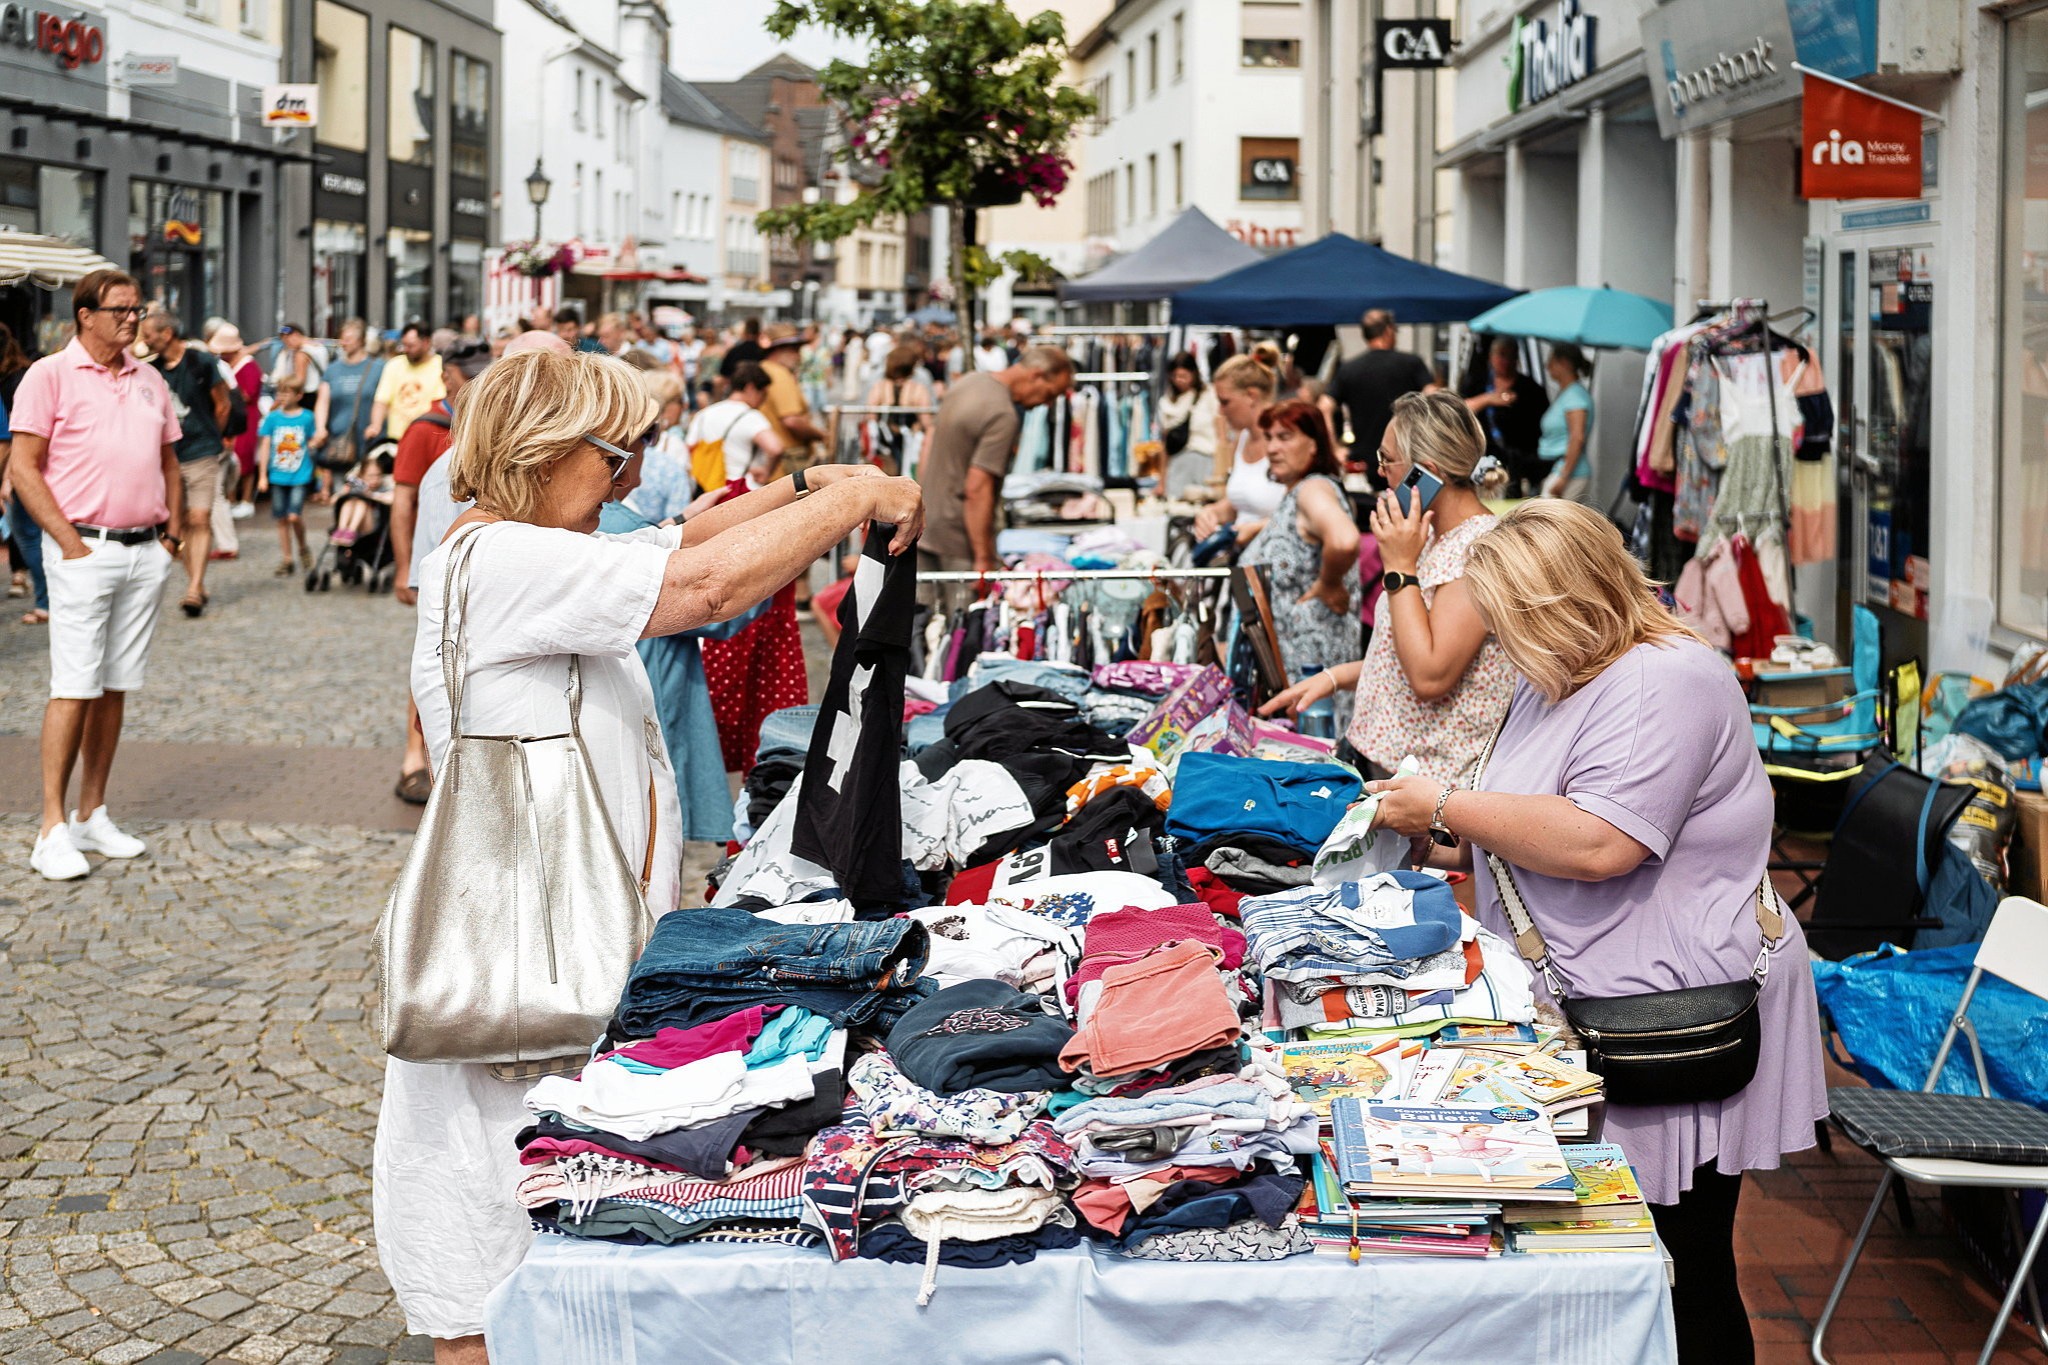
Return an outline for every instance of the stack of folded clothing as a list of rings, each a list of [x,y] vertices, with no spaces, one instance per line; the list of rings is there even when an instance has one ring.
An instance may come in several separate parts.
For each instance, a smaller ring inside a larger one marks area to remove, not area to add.
[[[1430,874],[1396,871],[1330,887],[1309,886],[1243,900],[1239,907],[1252,958],[1267,981],[1268,1025],[1324,1036],[1364,1031],[1418,1037],[1454,1022],[1530,1023],[1536,1015],[1528,974],[1513,949],[1461,912],[1448,885]]]
[[[884,1028],[935,989],[922,975],[930,944],[924,925],[898,917],[874,922],[788,926],[731,907],[680,911],[661,917],[631,972],[610,1028],[613,1039],[647,1039],[662,1027],[695,1025],[758,1004],[799,1005],[830,1020],[835,1027],[869,1024]]]
[[[844,1123],[821,1134],[808,1153],[806,1177],[807,1222],[825,1236],[836,1260],[855,1255],[925,1263],[920,1303],[930,1300],[939,1264],[982,1266],[1029,1260],[1041,1249],[1075,1245],[1072,1214],[1058,1193],[1070,1180],[1071,1151],[1042,1116],[1052,1089],[1064,1079],[1057,1059],[1072,1031],[1044,999],[993,980],[970,980],[940,991],[905,1013],[888,1034],[888,1050],[861,1056],[848,1073],[849,1099]]]
[[[1073,1200],[1093,1231],[1128,1255],[1177,1260],[1268,1260],[1313,1249],[1293,1215],[1304,1188],[1295,1161],[1316,1149],[1317,1121],[1311,1108],[1293,1096],[1269,1049],[1262,1044],[1250,1049],[1229,1048],[1231,1066],[1186,1081],[1086,1100],[1058,1114],[1054,1127],[1074,1148],[1081,1181]]]
[[[1176,942],[1193,941],[1213,950],[1229,990],[1231,1001],[1241,1014],[1248,1013],[1260,1002],[1256,987],[1243,971],[1246,943],[1243,933],[1233,925],[1222,922],[1200,902],[1152,909],[1136,907],[1097,913],[1087,921],[1080,964],[1064,984],[1065,1007],[1079,1017],[1092,1012],[1105,973],[1114,967],[1136,961]]]
[[[518,1135],[522,1164],[530,1168],[517,1193],[539,1227],[576,1236],[626,1241],[672,1243],[738,1227],[753,1235],[795,1240],[799,1175],[793,1155],[818,1129],[835,1120],[842,1099],[846,1033],[806,1008],[778,1004],[752,1006],[696,1026],[658,1028],[649,1037],[598,1056],[575,1078],[545,1077],[526,1096],[536,1121]]]

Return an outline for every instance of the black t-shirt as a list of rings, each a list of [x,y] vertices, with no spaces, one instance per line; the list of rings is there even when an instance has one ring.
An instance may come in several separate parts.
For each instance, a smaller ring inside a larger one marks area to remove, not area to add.
[[[152,362],[163,375],[174,399],[174,406],[181,423],[182,435],[177,445],[177,457],[183,463],[218,454],[224,449],[224,443],[216,417],[212,394],[215,386],[224,383],[219,363],[212,354],[188,342],[178,364],[170,365],[162,354]]]
[[[1550,402],[1543,386],[1528,376],[1517,373],[1510,382],[1515,401],[1506,405],[1486,408],[1477,415],[1488,437],[1490,450],[1519,478],[1532,472],[1527,466],[1536,461],[1542,417]],[[1490,375],[1487,384],[1480,392],[1490,391],[1493,385]]]
[[[760,364],[766,357],[766,352],[759,342],[749,339],[743,339],[728,347],[720,368],[722,374],[729,376],[735,373],[740,365],[748,363]]]
[[[1389,419],[1393,402],[1404,394],[1420,391],[1436,381],[1428,364],[1417,355],[1394,349],[1369,349],[1341,364],[1330,385],[1329,394],[1340,409],[1340,420],[1347,415],[1352,437],[1352,457],[1372,465]]]

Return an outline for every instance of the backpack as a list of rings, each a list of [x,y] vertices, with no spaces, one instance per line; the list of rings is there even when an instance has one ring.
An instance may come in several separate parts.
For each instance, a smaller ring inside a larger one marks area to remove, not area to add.
[[[230,410],[222,434],[224,440],[232,441],[250,431],[249,409],[247,399],[237,383],[230,382],[228,386],[230,398]]]
[[[724,442],[738,423],[753,409],[747,408],[732,420],[718,437],[695,441],[689,445],[689,458],[692,477],[702,492],[725,487],[728,482]]]

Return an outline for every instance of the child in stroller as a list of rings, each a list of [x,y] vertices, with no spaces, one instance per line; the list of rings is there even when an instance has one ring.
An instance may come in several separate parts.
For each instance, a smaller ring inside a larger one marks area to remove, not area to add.
[[[361,583],[372,593],[390,588],[392,557],[388,531],[392,495],[391,472],[396,445],[388,440],[375,443],[355,470],[350,473],[334,504],[335,525],[318,560],[306,576],[306,591],[328,591],[337,573],[344,583]]]

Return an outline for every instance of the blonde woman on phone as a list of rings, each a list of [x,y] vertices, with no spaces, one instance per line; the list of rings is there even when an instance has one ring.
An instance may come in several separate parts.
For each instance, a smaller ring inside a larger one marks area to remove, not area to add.
[[[1388,484],[1369,520],[1383,564],[1373,635],[1363,661],[1329,667],[1280,693],[1261,708],[1262,715],[1293,714],[1343,688],[1355,688],[1353,712],[1339,755],[1373,776],[1384,776],[1412,754],[1425,775],[1447,781],[1464,777],[1507,708],[1515,674],[1475,607],[1462,575],[1472,544],[1497,522],[1481,499],[1505,483],[1505,471],[1486,452],[1484,432],[1463,401],[1445,391],[1406,394],[1396,400],[1378,453],[1380,474]],[[1405,483],[1417,468],[1429,476],[1411,487]]]

